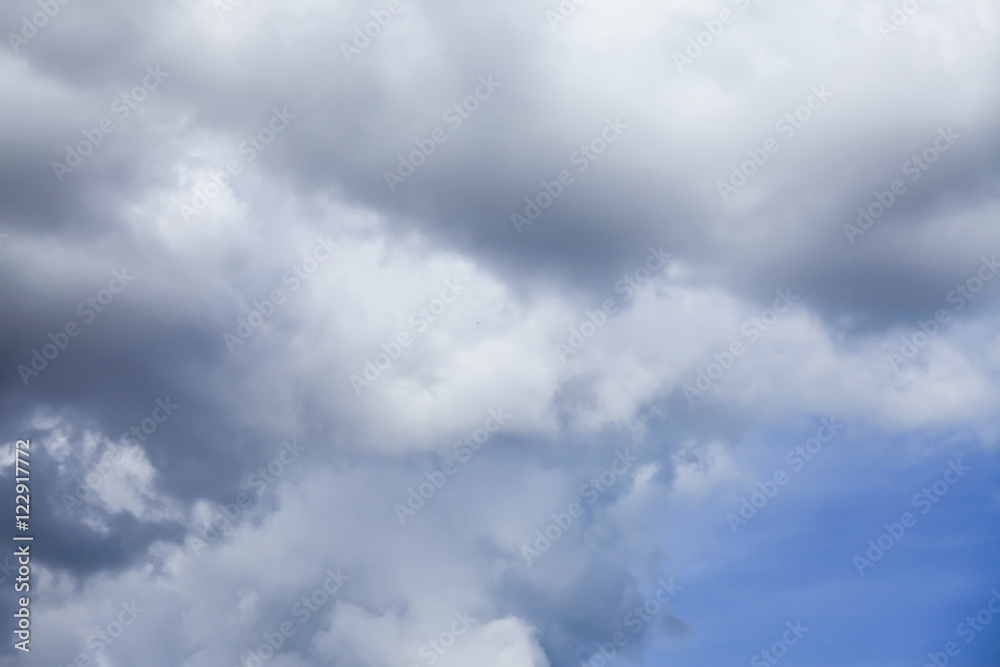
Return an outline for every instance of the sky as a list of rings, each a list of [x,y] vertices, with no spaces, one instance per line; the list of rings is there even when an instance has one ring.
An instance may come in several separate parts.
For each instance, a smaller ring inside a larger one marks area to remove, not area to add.
[[[0,313],[0,491],[4,509],[15,505],[19,439],[30,442],[30,591],[17,593],[19,531],[12,521],[0,537],[0,666],[95,667],[628,667],[725,665],[832,667],[987,667],[1000,664],[1000,278],[1000,6],[988,0],[495,1],[389,0],[363,3],[243,0],[13,0],[0,6]],[[29,608],[30,652],[17,647],[13,613]]]

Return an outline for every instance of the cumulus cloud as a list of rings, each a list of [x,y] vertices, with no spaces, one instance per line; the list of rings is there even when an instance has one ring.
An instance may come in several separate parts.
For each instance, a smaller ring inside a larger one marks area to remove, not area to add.
[[[233,0],[83,4],[17,1],[0,8],[8,48],[1,52],[0,254],[2,478],[5,497],[13,497],[15,440],[32,441],[32,652],[0,647],[0,664],[200,665],[573,665],[614,651],[614,666],[750,659],[797,613],[824,617],[829,639],[852,624],[817,602],[882,519],[896,519],[920,487],[922,466],[964,455],[988,472],[994,463],[1000,345],[996,336],[997,56],[1000,15],[994,2],[880,4],[866,0],[579,3],[265,3]],[[746,536],[731,536],[724,515],[784,465],[781,457],[831,416],[847,424],[845,435],[763,509]],[[973,561],[993,543],[971,517],[961,537]],[[972,508],[981,490],[995,518],[996,493],[972,482],[952,499]],[[815,665],[857,658],[802,641]],[[923,545],[961,541],[927,521]],[[663,582],[677,579],[680,593],[648,612]],[[0,607],[8,619],[19,602],[5,582]],[[921,620],[904,637],[946,636]],[[772,601],[775,613],[754,612],[742,595]],[[909,553],[912,578],[935,569]],[[815,586],[772,568],[814,572]],[[969,568],[962,595],[986,584]],[[942,592],[933,605],[958,605]]]

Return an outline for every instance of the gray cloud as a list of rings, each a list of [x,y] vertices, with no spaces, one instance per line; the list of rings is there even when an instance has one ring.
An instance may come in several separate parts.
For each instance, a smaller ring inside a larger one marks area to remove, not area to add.
[[[995,288],[988,284],[908,370],[920,382],[888,393],[877,379],[885,349],[928,317],[992,254],[998,162],[996,8],[978,0],[958,8],[927,4],[898,32],[883,40],[876,23],[890,10],[865,0],[752,6],[680,73],[673,58],[715,13],[687,2],[586,4],[553,29],[541,3],[407,3],[349,63],[340,47],[383,6],[343,7],[305,1],[273,7],[247,0],[220,19],[211,2],[66,4],[27,42],[0,55],[4,99],[0,179],[0,307],[0,400],[3,431],[38,442],[35,528],[47,541],[37,551],[39,664],[67,664],[119,601],[139,597],[151,609],[110,651],[128,664],[231,665],[338,564],[351,574],[351,583],[270,664],[408,664],[454,613],[470,609],[482,621],[440,663],[570,665],[618,629],[627,611],[647,598],[678,560],[640,536],[663,529],[649,508],[683,505],[685,489],[711,490],[740,476],[746,461],[715,461],[696,474],[675,459],[678,451],[717,452],[774,420],[801,423],[807,414],[852,414],[860,423],[904,431],[960,421],[968,432],[986,432],[995,407]],[[522,543],[625,443],[640,452],[642,464],[531,572],[511,566]],[[515,417],[407,526],[400,526],[391,507],[499,405]],[[166,395],[184,408],[136,448],[134,462],[98,500],[69,510],[61,498]],[[690,409],[683,390],[785,288],[801,294],[801,305],[780,320]],[[189,546],[290,438],[309,447],[224,536],[196,555]],[[947,126],[961,135],[854,244],[843,230]],[[834,94],[725,202],[717,188],[821,84]],[[554,347],[608,298],[620,307],[565,364]],[[635,665],[660,635],[678,637],[690,630],[682,613],[669,611],[642,629],[626,652]],[[402,331],[414,340],[359,397],[349,380]],[[668,265],[627,298],[615,285],[644,262],[651,245],[673,254]],[[288,299],[232,351],[224,337],[277,289]],[[52,168],[107,117],[115,127],[61,182]],[[78,308],[124,266],[136,279],[90,321]],[[393,192],[384,177],[438,128],[447,136]],[[573,179],[521,234],[511,221],[565,169]],[[71,322],[82,330],[25,384],[19,369]],[[411,317],[459,277],[469,290],[420,331]],[[235,158],[243,168],[189,221],[180,210]],[[339,250],[296,288],[288,273],[310,255],[318,238],[335,240]],[[112,106],[156,66],[170,73],[123,117]],[[240,145],[267,126],[275,107],[295,117],[249,160]],[[474,94],[484,76],[500,82],[459,125],[447,111]],[[16,33],[38,3],[17,2],[0,9],[0,23]],[[626,127],[593,161],[583,156],[610,118]]]

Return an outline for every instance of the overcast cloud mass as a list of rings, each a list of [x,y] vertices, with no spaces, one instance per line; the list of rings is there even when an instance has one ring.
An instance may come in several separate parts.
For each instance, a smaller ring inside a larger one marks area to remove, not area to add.
[[[11,0],[0,5],[0,313],[0,487],[6,527],[0,534],[0,665],[130,667],[622,667],[748,665],[892,667],[1000,665],[1000,277],[1000,6],[993,0],[535,0],[383,0],[355,3],[314,0]],[[31,440],[31,593],[16,592],[15,441]],[[13,614],[30,595],[31,653],[17,649]]]

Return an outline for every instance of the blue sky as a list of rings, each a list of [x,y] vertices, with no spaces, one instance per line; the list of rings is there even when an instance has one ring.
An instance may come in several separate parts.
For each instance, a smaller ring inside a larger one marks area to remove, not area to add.
[[[695,569],[684,592],[671,608],[691,625],[691,635],[682,639],[661,638],[642,664],[696,665],[711,662],[747,665],[753,656],[780,638],[786,621],[801,620],[810,630],[781,662],[802,665],[924,665],[928,652],[940,653],[947,642],[957,641],[962,652],[950,664],[990,665],[1000,656],[1000,623],[991,623],[969,643],[956,634],[956,625],[986,606],[1000,577],[995,555],[999,545],[1000,497],[995,483],[1000,465],[994,453],[981,451],[981,440],[970,438],[943,446],[944,452],[915,457],[903,443],[887,442],[884,435],[853,425],[849,434],[830,443],[735,536],[714,511],[699,513],[712,543],[707,554],[677,566]],[[885,533],[882,523],[895,523],[908,510],[917,521],[874,566],[859,574],[852,558],[867,551],[867,541]],[[941,479],[950,462],[959,460],[972,469],[923,515],[912,498]],[[782,457],[766,456],[754,463],[762,478],[778,469],[789,469]],[[753,440],[798,444],[783,429],[762,433]],[[899,439],[933,443],[952,439],[935,432],[916,432]]]

